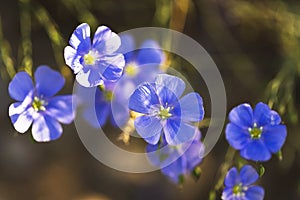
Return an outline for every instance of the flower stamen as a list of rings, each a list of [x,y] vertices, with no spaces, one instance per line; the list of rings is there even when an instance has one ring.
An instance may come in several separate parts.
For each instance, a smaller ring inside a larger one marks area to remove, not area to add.
[[[45,100],[41,99],[36,96],[35,96],[32,103],[32,106],[36,112],[43,111],[45,111],[46,110],[45,105],[46,104]]]

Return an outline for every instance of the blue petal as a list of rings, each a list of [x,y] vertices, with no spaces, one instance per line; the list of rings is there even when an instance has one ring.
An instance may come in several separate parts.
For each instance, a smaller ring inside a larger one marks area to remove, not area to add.
[[[74,72],[76,75],[81,69],[82,71],[83,66],[81,65],[80,60],[81,56],[77,54],[77,51],[73,48],[70,46],[66,46],[64,50],[64,58],[66,63]]]
[[[190,145],[189,147],[183,155],[186,160],[187,165],[187,169],[189,172],[191,171],[201,162],[204,155],[205,149],[203,144],[199,141],[193,141]]]
[[[195,127],[192,126],[179,120],[169,119],[168,119],[164,128],[165,137],[168,144],[174,145],[178,145],[186,142],[192,139],[196,132],[196,131]]]
[[[284,125],[277,125],[273,126],[269,125],[263,128],[262,139],[269,150],[273,153],[277,153],[282,147],[286,139],[287,133],[286,126]]]
[[[271,154],[269,150],[265,145],[260,139],[253,139],[245,148],[241,150],[240,155],[244,158],[249,160],[258,161],[267,161],[271,158]]]
[[[136,130],[141,137],[147,142],[150,144],[157,144],[160,138],[162,127],[160,120],[158,118],[150,116],[141,116],[137,118],[136,118],[134,122],[134,123]]]
[[[177,97],[173,92],[166,87],[160,87],[156,86],[157,93],[159,97],[161,104],[164,105],[164,106],[177,104],[179,99]],[[178,116],[180,116],[180,112],[178,112]]]
[[[119,49],[116,51],[119,53],[124,54],[125,59],[126,63],[128,63],[134,59],[135,51],[134,53],[135,48],[135,44],[134,40],[132,36],[128,34],[121,34],[120,37],[121,41],[121,45]]]
[[[153,110],[152,108],[154,105],[158,105],[160,103],[154,87],[150,84],[148,83],[144,83],[146,84],[139,85],[137,88],[130,97],[129,102],[129,109],[133,110],[133,111],[146,114],[150,114]]]
[[[239,173],[236,167],[231,168],[228,172],[227,172],[224,183],[226,187],[233,187],[238,184],[240,183],[240,178]]]
[[[35,141],[40,142],[46,142],[57,139],[61,136],[62,132],[62,128],[60,124],[56,120],[51,117],[47,115],[40,115],[40,117],[36,118],[33,123],[32,130],[32,135]]]
[[[243,149],[250,141],[251,143],[251,137],[248,131],[243,129],[236,125],[232,123],[230,123],[226,126],[225,135],[226,133],[226,138],[230,145],[234,148],[238,150]]]
[[[164,87],[168,88],[168,90],[172,92],[177,98],[178,99],[182,94],[185,88],[185,84],[183,80],[175,76],[173,76],[165,74],[160,74],[156,77],[155,82],[156,86],[159,92],[159,89],[163,89]]]
[[[33,83],[31,77],[25,72],[21,72],[17,73],[9,84],[8,89],[9,94],[11,97],[12,98],[18,101],[23,101],[28,94],[33,88]]]
[[[70,40],[69,42],[72,47],[78,51],[76,52],[80,55],[82,55],[87,54],[91,47],[90,30],[89,24],[83,23],[76,28],[71,36]]]
[[[237,200],[239,199],[235,199],[233,195],[233,188],[229,187],[230,188],[227,187],[223,190],[221,199],[224,200]]]
[[[84,119],[92,126],[96,128],[98,128],[104,126],[110,113],[110,105],[107,103],[103,102],[101,103],[96,103],[94,108],[91,106],[88,107],[84,109],[83,114]]]
[[[11,104],[9,108],[9,116],[16,115],[16,114],[20,114],[31,107],[33,95],[32,96],[33,92],[34,91],[30,91],[29,93],[22,102],[19,102]]]
[[[197,122],[202,120],[204,116],[204,112],[203,103],[202,99],[198,93],[194,93],[194,92],[186,95],[179,100],[179,102],[181,110],[181,118],[183,121],[192,122]]]
[[[76,76],[76,79],[78,83],[82,86],[87,87],[94,87],[100,85],[102,85],[104,82],[102,78],[101,72],[99,72],[99,69],[91,68],[87,69],[84,69],[79,72]]]
[[[238,106],[234,108],[233,108],[229,114],[229,118],[230,122],[231,122],[238,126],[242,128],[248,129],[249,127],[253,127],[253,111],[250,105],[248,104],[242,104]]]
[[[270,117],[271,111],[268,105],[265,104],[261,102],[257,104],[254,110],[254,121],[257,125],[259,127],[263,126],[269,123],[270,121]]]
[[[273,125],[277,125],[281,123],[281,118],[279,114],[275,111],[272,110],[270,114],[270,124]]]
[[[262,187],[258,186],[253,186],[249,188],[248,189],[245,193],[245,196],[247,200],[263,200],[264,198],[264,189]]]
[[[47,66],[42,66],[38,67],[34,74],[35,78],[36,85],[36,89],[39,95],[43,95],[45,97],[50,97],[56,94],[63,86],[65,82],[65,80],[63,76],[57,71],[53,70]]]
[[[127,103],[122,104],[122,102],[113,103],[114,106],[112,110],[112,117],[111,122],[112,120],[112,125],[116,127],[124,127],[128,121],[130,116],[129,115],[129,110],[127,106],[125,105],[128,105],[128,101],[125,102]]]
[[[28,130],[31,125],[33,121],[33,115],[34,111],[32,107],[27,108],[22,112],[18,113],[20,109],[19,108],[23,106],[19,103],[13,103],[15,104],[11,104],[9,108],[9,115],[16,131],[17,131],[20,133],[24,133]]]
[[[151,64],[152,63],[160,64],[164,59],[164,55],[159,45],[155,41],[151,40],[147,40],[146,42],[145,40],[139,49],[137,55],[137,61],[138,65]]]
[[[105,55],[106,54],[110,54],[114,52],[120,47],[121,41],[120,37],[115,33],[111,31],[108,27],[104,26],[99,26],[101,27],[98,27],[95,33],[95,35],[93,39],[93,48],[97,49],[98,52],[100,52]]]
[[[72,101],[72,95],[65,95],[63,96],[57,96],[51,99],[46,107],[46,111],[48,115],[62,123],[67,124],[71,123],[74,119],[75,115],[75,111],[73,110]]]
[[[242,167],[240,171],[240,179],[242,184],[243,182],[243,186],[247,186],[252,184],[258,180],[259,176],[256,170],[250,165],[246,165]]]
[[[181,158],[179,158],[173,162],[169,165],[165,167],[161,170],[163,174],[169,177],[169,179],[175,183],[179,183],[180,178],[179,180],[180,175],[185,175],[186,173],[186,163],[182,161],[184,160]]]
[[[104,77],[106,81],[111,81],[113,82],[118,80],[122,76],[124,67],[125,65],[125,60],[123,55],[121,54],[116,54],[112,56],[107,56],[102,58],[100,67],[106,68],[105,69],[103,73],[103,77]]]

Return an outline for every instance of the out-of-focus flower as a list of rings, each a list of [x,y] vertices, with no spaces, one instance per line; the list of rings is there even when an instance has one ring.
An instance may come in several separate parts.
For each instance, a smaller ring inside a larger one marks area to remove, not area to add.
[[[76,75],[76,80],[83,86],[88,87],[92,87],[103,84],[104,81],[109,81],[114,82],[118,80],[122,75],[125,64],[125,60],[123,55],[119,53],[116,53],[116,51],[119,47],[121,42],[119,36],[115,33],[111,31],[108,27],[104,26],[98,27],[95,33],[92,44],[91,42],[90,33],[90,28],[88,24],[84,23],[78,26],[72,34],[69,42],[70,46],[65,47],[64,52],[64,56],[66,64],[73,70]]]
[[[10,83],[8,88],[10,97],[19,102],[11,104],[9,108],[9,115],[16,130],[21,133],[25,133],[32,124],[32,135],[34,139],[39,142],[45,142],[57,139],[61,136],[63,130],[59,122],[64,124],[68,124],[72,122],[74,118],[74,113],[72,107],[72,95],[66,95],[54,96],[63,86],[65,82],[64,77],[58,72],[51,69],[47,66],[41,66],[36,69],[34,76],[35,78],[35,87],[30,76],[25,72],[21,72],[17,73]]]
[[[225,185],[225,189],[223,190],[222,197],[223,200],[262,200],[264,197],[264,191],[263,187],[251,185],[256,182],[259,177],[258,173],[256,171],[253,167],[249,165],[246,165],[241,168],[240,173],[238,171],[236,167],[231,168],[227,173],[224,183]]]
[[[157,144],[161,137],[163,131],[167,143],[173,145],[184,143],[192,139],[195,133],[195,127],[190,123],[197,122],[203,119],[204,115],[203,101],[199,94],[194,92],[190,93],[179,99],[185,88],[185,84],[183,80],[177,77],[165,74],[158,75],[153,83],[145,82],[138,86],[129,99],[129,109],[130,109],[136,112],[145,114],[135,119],[134,125],[137,131],[145,141],[152,145]]]
[[[162,173],[175,183],[181,183],[183,178],[187,175],[192,173],[195,169],[201,162],[204,155],[204,150],[205,150],[204,146],[200,140],[201,136],[200,130],[196,129],[196,134],[193,140],[187,142],[180,145],[174,146],[167,144],[164,138],[159,144],[153,145],[148,144],[146,148],[148,158],[151,163],[152,164],[161,168]]]
[[[226,138],[230,145],[234,148],[241,151],[239,152],[243,158],[255,161],[266,161],[270,159],[272,154],[279,152],[283,145],[285,141],[287,133],[286,126],[281,124],[281,119],[278,113],[272,110],[265,104],[260,102],[256,106],[253,111],[249,104],[242,104],[232,109],[232,110],[229,114],[229,118],[230,122],[226,128]]]

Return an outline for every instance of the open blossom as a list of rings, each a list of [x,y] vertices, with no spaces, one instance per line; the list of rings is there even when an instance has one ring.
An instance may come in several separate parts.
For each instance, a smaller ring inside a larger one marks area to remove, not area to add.
[[[165,138],[158,144],[154,145],[148,144],[146,148],[148,158],[151,163],[152,164],[161,168],[161,172],[165,175],[172,181],[175,183],[180,183],[182,178],[187,175],[192,174],[192,172],[202,161],[204,154],[205,149],[203,144],[200,140],[201,136],[200,130],[196,129],[195,128],[196,132],[195,136],[192,140],[177,146],[167,145]]]
[[[17,73],[10,83],[8,88],[10,96],[18,102],[11,104],[9,108],[9,115],[16,130],[21,133],[25,133],[29,129],[32,123],[32,135],[34,139],[39,142],[45,142],[59,138],[63,132],[60,123],[67,124],[71,123],[74,118],[74,113],[72,107],[72,95],[66,95],[54,96],[63,86],[65,82],[64,77],[58,72],[51,69],[47,66],[41,66],[36,69],[34,76],[35,78],[35,86],[30,76],[25,72],[21,72]]]
[[[146,82],[139,85],[135,91],[134,91],[129,100],[129,109],[142,114],[144,114],[134,120],[134,125],[139,135],[147,142],[154,145],[157,144],[161,137],[163,132],[167,143],[173,145],[177,145],[188,141],[194,137],[195,129],[192,123],[202,120],[204,116],[204,112],[202,99],[198,93],[193,92],[186,95],[180,99],[179,98],[182,94],[185,88],[185,84],[183,80],[174,76],[163,74],[158,75],[153,83]]]
[[[84,90],[88,90],[91,88],[80,87],[78,88],[83,94],[78,93],[79,98],[83,100],[83,115],[87,122],[94,127],[104,126],[109,119],[113,126],[124,127],[129,119],[130,115],[129,114],[128,102],[131,94],[140,83],[147,81],[153,81],[156,75],[162,71],[159,68],[161,63],[164,61],[164,55],[157,42],[150,40],[144,41],[138,49],[134,51],[126,52],[135,48],[133,37],[129,35],[124,35],[120,37],[122,42],[119,51],[124,55],[126,62],[122,77],[117,82],[104,82],[102,89],[97,89],[95,95],[95,101],[91,103],[84,101],[85,97]],[[94,115],[90,113],[96,112],[96,120]]]
[[[76,75],[76,80],[83,86],[88,87],[92,87],[103,84],[104,81],[109,81],[114,82],[118,80],[122,75],[125,64],[124,56],[121,54],[116,52],[120,45],[120,39],[118,35],[105,26],[98,27],[96,31],[92,43],[91,41],[90,32],[90,28],[88,24],[84,23],[78,26],[72,34],[69,42],[70,46],[65,47],[64,52],[64,56],[66,64],[73,70]]]
[[[242,104],[232,109],[232,110],[229,114],[229,118],[230,122],[226,128],[226,138],[230,145],[234,148],[241,151],[239,152],[243,158],[255,161],[266,161],[270,159],[272,154],[279,152],[283,145],[285,141],[287,133],[286,126],[281,124],[281,119],[278,113],[270,109],[266,104],[262,103],[258,103],[253,111],[249,104]]]
[[[258,173],[256,171],[253,167],[249,165],[244,165],[241,169],[239,173],[236,167],[231,168],[228,172],[225,178],[224,185],[225,183],[225,189],[223,190],[222,197],[223,200],[263,200],[264,196],[264,190],[262,187],[253,185],[252,184],[256,182],[259,177]]]

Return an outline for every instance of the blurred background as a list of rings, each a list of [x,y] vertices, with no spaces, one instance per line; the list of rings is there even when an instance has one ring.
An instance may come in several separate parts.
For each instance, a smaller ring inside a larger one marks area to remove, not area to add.
[[[264,163],[266,171],[259,183],[265,188],[266,200],[288,199],[293,200],[300,199],[300,140],[298,115],[299,111],[299,92],[300,58],[300,2],[296,0],[278,0],[274,1],[260,0],[255,1],[237,0],[145,0],[141,1],[125,0],[0,0],[0,127],[0,200],[36,199],[41,200],[63,200],[158,199],[208,199],[210,192],[216,185],[228,146],[223,133],[214,149],[204,160],[201,166],[203,172],[199,180],[187,179],[183,186],[178,186],[172,183],[158,171],[144,174],[131,174],[119,172],[102,164],[90,155],[79,139],[74,124],[64,126],[64,132],[61,138],[56,141],[44,144],[32,142],[29,131],[23,135],[16,133],[8,116],[8,105],[14,101],[8,97],[7,86],[15,72],[44,64],[62,72],[67,81],[62,93],[71,93],[74,79],[72,72],[63,62],[63,49],[68,43],[69,38],[76,26],[83,22],[87,22],[94,32],[98,26],[103,24],[108,26],[117,33],[135,28],[154,26],[169,28],[182,32],[195,40],[205,48],[219,68],[225,84],[227,95],[227,111],[241,103],[248,102],[253,105],[260,101],[267,103],[281,114],[282,118],[288,129],[288,137],[283,149],[283,157],[281,161],[275,156],[268,162]],[[112,130],[108,125],[106,129],[111,131],[110,139],[120,146],[127,147],[116,139],[119,133]],[[201,87],[194,76],[192,80],[196,90],[201,92]],[[221,190],[217,190],[216,199],[220,199]],[[189,80],[191,72],[183,72]],[[209,96],[203,94],[204,100],[209,102]]]

